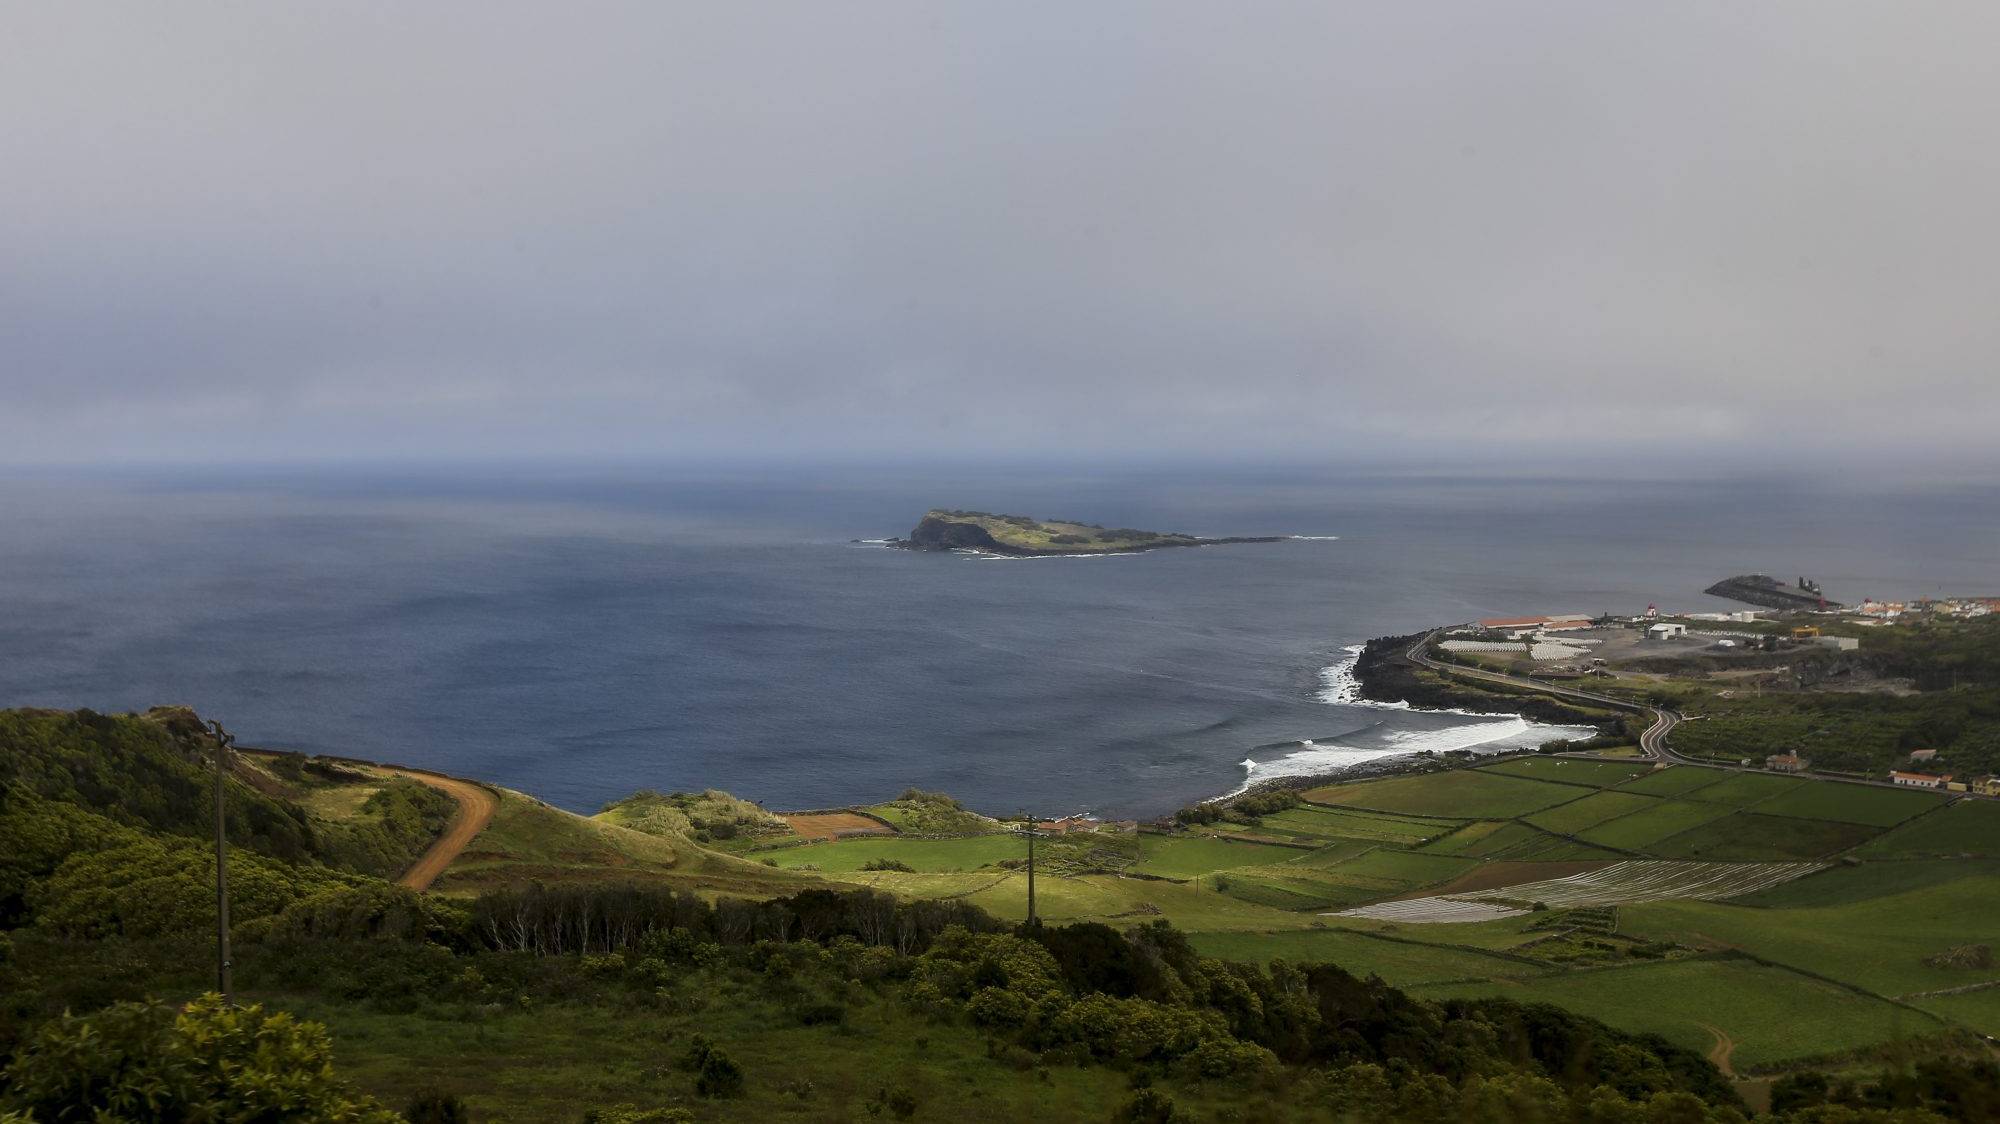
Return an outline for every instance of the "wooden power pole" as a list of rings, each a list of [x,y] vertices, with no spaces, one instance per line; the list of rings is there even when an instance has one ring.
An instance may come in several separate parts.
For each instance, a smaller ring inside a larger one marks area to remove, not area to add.
[[[1035,894],[1035,848],[1034,841],[1037,833],[1035,818],[1023,812],[1024,832],[1027,838],[1028,857],[1027,876],[1027,924],[1031,929],[1037,925]]]
[[[230,978],[229,922],[225,827],[225,781],[228,751],[234,740],[217,721],[209,721],[209,725],[215,741],[214,816],[216,872],[217,962],[217,987],[225,1006],[233,1005]]]

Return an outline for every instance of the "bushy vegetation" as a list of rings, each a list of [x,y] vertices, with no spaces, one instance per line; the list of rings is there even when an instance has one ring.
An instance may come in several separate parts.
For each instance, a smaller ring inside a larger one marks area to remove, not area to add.
[[[1242,823],[1255,823],[1264,816],[1276,814],[1299,806],[1301,799],[1295,790],[1284,788],[1269,788],[1222,800],[1210,801],[1185,807],[1175,813],[1175,820],[1182,825],[1211,824],[1226,821]]]
[[[909,787],[897,799],[866,809],[871,813],[892,824],[903,834],[943,836],[985,834],[1003,829],[997,821],[967,810],[958,800],[946,794]]]
[[[211,993],[178,1010],[159,1003],[121,1003],[88,1015],[64,1015],[43,1026],[17,1050],[0,1077],[0,1108],[22,1115],[0,1115],[0,1120],[31,1122],[85,1120],[199,1124],[210,1121],[314,1121],[391,1124],[404,1120],[337,1080],[331,1067],[331,1042],[323,1027],[257,1006],[229,1007]]]
[[[751,802],[713,788],[699,793],[677,792],[664,794],[648,789],[603,806],[598,816],[603,820],[650,834],[681,837],[702,842],[731,840],[746,836],[782,834],[788,830],[783,821]]]
[[[212,831],[212,743],[191,711],[158,707],[144,716],[109,716],[90,711],[0,710],[0,789],[32,793],[91,811],[118,824],[172,834],[203,836]],[[307,815],[296,807],[264,795],[233,778],[225,787],[226,822],[230,841],[268,855],[292,861],[317,854]]]
[[[411,865],[450,822],[457,809],[456,801],[442,790],[402,777],[392,778],[363,802],[359,816],[318,827],[319,849],[325,860],[332,865],[381,877],[391,877]]]
[[[0,923],[17,926],[32,923],[75,937],[157,936],[196,931],[210,922],[215,871],[212,844],[200,839],[131,828],[91,811],[17,788],[0,788]],[[267,917],[308,896],[353,883],[354,878],[311,863],[290,863],[239,849],[231,858],[232,915],[241,922]]]

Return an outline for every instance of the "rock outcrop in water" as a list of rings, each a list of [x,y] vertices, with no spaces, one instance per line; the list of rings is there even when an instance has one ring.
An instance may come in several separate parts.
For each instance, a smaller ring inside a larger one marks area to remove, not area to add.
[[[1100,525],[951,509],[934,509],[926,513],[905,539],[890,539],[890,545],[910,550],[931,551],[972,550],[1011,556],[1046,556],[1126,553],[1167,548],[1284,541],[1286,536],[1273,536],[1205,538],[1181,533],[1144,531],[1127,528],[1107,529]]]

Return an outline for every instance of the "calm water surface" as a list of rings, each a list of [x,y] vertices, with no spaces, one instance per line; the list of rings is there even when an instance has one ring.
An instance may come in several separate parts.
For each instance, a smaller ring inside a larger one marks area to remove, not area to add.
[[[1551,735],[1513,721],[1329,704],[1326,677],[1362,639],[1485,614],[1724,607],[1698,591],[1721,576],[1748,571],[1817,576],[1835,598],[2000,592],[2000,494],[1987,487],[1880,489],[1866,495],[1766,482],[1664,483],[1270,474],[1082,475],[487,471],[0,479],[0,703],[114,710],[183,702],[230,725],[245,742],[386,759],[485,778],[582,811],[639,788],[721,787],[784,808],[881,798],[910,785],[952,791],[977,808],[1151,814],[1240,786],[1250,759],[1266,774],[1300,765],[1290,741],[1316,739],[1321,763],[1414,748],[1533,743]],[[932,505],[974,507],[1202,534],[1290,534],[1338,538],[1091,559],[990,560],[899,552],[850,541],[902,533]]]

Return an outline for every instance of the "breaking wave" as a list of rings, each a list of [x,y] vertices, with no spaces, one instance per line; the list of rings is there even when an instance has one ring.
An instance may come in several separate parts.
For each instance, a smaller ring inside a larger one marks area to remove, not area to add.
[[[1356,670],[1365,645],[1344,646],[1345,657],[1321,670],[1317,701],[1329,705],[1458,717],[1476,720],[1427,729],[1384,730],[1380,723],[1349,735],[1318,741],[1309,739],[1298,743],[1298,747],[1263,763],[1247,757],[1241,764],[1246,773],[1242,784],[1229,795],[1239,795],[1254,783],[1289,776],[1311,776],[1338,773],[1354,766],[1386,758],[1469,750],[1485,753],[1534,748],[1556,738],[1586,738],[1598,732],[1591,728],[1540,724],[1515,714],[1414,708],[1406,701],[1382,702],[1363,698]]]

